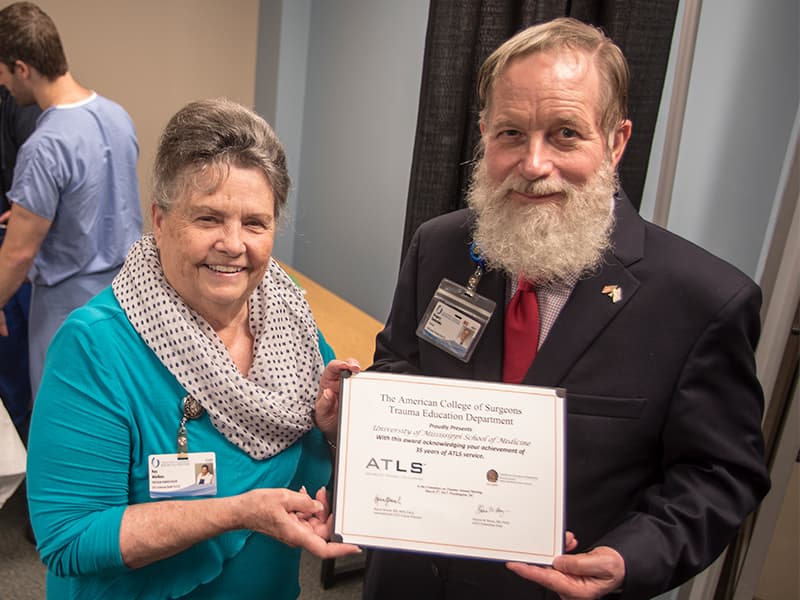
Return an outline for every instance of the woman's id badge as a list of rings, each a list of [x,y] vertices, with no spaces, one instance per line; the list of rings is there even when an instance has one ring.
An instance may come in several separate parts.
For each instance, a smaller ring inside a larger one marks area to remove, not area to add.
[[[196,452],[184,455],[176,454],[154,454],[148,456],[150,498],[178,498],[205,496],[216,496],[217,490],[215,452]]]
[[[469,361],[495,309],[495,302],[478,294],[470,289],[445,278],[438,287],[416,331],[417,336],[423,339],[464,362]]]

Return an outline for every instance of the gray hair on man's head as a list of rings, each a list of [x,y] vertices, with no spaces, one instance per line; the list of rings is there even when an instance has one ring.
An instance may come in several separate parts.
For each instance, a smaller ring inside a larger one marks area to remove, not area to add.
[[[629,70],[627,62],[620,48],[598,28],[570,17],[564,17],[532,26],[519,32],[496,49],[484,62],[479,72],[478,88],[480,115],[483,120],[489,107],[494,83],[513,59],[539,52],[559,51],[566,49],[585,52],[593,59],[601,78],[600,101],[599,111],[601,119],[600,125],[605,134],[611,134],[627,116]]]
[[[178,111],[169,121],[160,138],[153,173],[153,202],[167,213],[176,201],[192,190],[210,194],[225,181],[231,167],[259,169],[265,176],[271,187],[274,198],[274,214],[276,221],[287,200],[290,182],[283,146],[268,123],[253,111],[233,101],[220,98],[191,102]]]

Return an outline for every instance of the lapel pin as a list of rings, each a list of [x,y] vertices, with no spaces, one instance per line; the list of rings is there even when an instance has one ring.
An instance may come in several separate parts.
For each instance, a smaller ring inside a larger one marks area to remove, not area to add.
[[[617,285],[605,285],[602,289],[602,294],[607,295],[611,299],[612,303],[616,303],[622,300],[622,288]]]

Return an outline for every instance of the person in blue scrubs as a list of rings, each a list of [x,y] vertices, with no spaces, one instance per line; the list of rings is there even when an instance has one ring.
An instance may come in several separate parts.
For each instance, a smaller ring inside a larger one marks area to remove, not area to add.
[[[48,346],[54,334],[69,313],[108,286],[120,268],[132,243],[141,236],[142,220],[137,171],[139,149],[132,119],[120,105],[82,86],[70,73],[57,28],[48,15],[31,2],[17,2],[0,10],[0,79],[20,106],[36,105],[42,110],[35,129],[20,148],[8,199],[12,202],[4,244],[0,250],[0,306],[4,306],[27,278],[32,284],[28,326],[30,384],[35,399]],[[8,334],[4,314],[0,312],[0,337]]]

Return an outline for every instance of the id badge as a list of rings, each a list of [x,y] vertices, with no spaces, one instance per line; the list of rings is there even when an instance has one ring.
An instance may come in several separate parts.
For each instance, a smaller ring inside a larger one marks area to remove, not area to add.
[[[154,454],[148,456],[149,472],[149,489],[151,498],[167,498],[213,496],[217,495],[217,473],[214,452],[196,452],[183,455],[173,454]]]
[[[495,302],[472,291],[444,277],[434,294],[416,331],[417,336],[423,339],[464,362],[469,361],[495,309]]]

